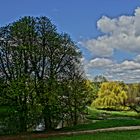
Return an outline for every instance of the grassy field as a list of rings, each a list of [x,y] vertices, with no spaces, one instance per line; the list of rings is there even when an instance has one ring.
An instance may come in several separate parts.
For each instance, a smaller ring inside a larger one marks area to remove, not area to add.
[[[99,110],[94,108],[88,107],[88,112],[89,114],[88,118],[90,119],[94,119],[92,120],[97,119],[101,119],[112,118],[123,117],[136,118],[140,118],[140,114],[137,113],[133,111],[113,111]]]
[[[101,120],[93,123],[85,124],[77,125],[73,127],[67,127],[60,130],[67,131],[71,131],[86,130],[92,130],[102,128],[109,128],[114,127],[129,126],[136,126],[140,125],[140,119],[112,119],[108,120]]]
[[[89,108],[89,114],[90,122],[86,124],[81,124],[71,127],[66,127],[62,129],[56,131],[60,132],[73,131],[92,130],[104,128],[118,127],[125,126],[140,126],[140,118],[138,113],[131,111],[112,111],[98,110],[93,108]],[[58,137],[50,137],[46,139],[36,139],[39,140],[120,140],[118,139],[127,140],[140,140],[140,130],[138,131],[133,131],[115,132],[98,133],[93,135],[92,134],[88,135],[80,135],[65,137],[60,136]],[[102,119],[99,118],[103,117],[102,118]]]
[[[35,139],[38,140],[140,140],[140,130],[136,130],[134,131],[115,132],[99,133],[96,134],[84,135],[68,136],[58,137],[51,137],[44,139]]]
[[[136,126],[140,125],[140,114],[137,113],[133,111],[110,111],[102,110],[98,110],[94,108],[88,107],[88,111],[89,115],[88,114],[88,119],[92,120],[91,121],[89,124],[85,124],[77,125],[73,127],[67,127],[60,130],[65,131],[70,131],[87,130],[92,130],[102,128],[118,127],[125,126]]]

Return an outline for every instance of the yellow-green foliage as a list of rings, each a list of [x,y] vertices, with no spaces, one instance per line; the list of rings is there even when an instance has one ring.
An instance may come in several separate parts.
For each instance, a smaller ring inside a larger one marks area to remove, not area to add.
[[[127,93],[127,86],[119,82],[105,82],[101,84],[101,88],[100,88],[98,93],[98,97],[93,101],[92,106],[99,108],[114,108],[123,109],[123,108],[125,105],[127,98],[128,98]]]
[[[89,93],[87,98],[88,98],[89,103],[91,104],[93,100],[94,99],[98,96],[97,95],[99,88],[99,84],[97,83],[95,83],[89,80],[87,80],[85,81],[86,87],[86,88],[88,92]]]

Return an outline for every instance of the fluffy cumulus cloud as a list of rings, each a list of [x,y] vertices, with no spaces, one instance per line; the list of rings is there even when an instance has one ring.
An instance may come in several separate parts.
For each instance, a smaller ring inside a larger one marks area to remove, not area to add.
[[[93,69],[93,71],[96,70],[103,70],[101,74],[105,76],[107,79],[112,80],[117,80],[127,82],[140,82],[140,63],[134,60],[133,61],[131,60],[132,61],[124,60],[123,62],[119,63],[115,61],[109,60],[111,59],[100,58],[96,58],[89,61],[91,62],[88,63],[88,67],[87,71],[88,73],[88,70]],[[89,78],[90,77],[92,76],[92,78],[93,78],[92,74],[87,74]]]
[[[126,60],[121,63],[114,63],[112,66],[112,67],[106,69],[105,71],[105,75],[110,78],[110,75],[112,75],[111,79],[115,80],[119,80],[127,82],[139,82],[140,80],[140,63],[134,61],[130,61]]]
[[[111,66],[112,62],[113,64],[112,60],[107,59],[103,58],[97,58],[90,60],[89,64],[87,65],[92,68],[92,67],[97,69],[101,69]]]
[[[97,22],[97,28],[104,34],[96,38],[90,39],[83,42],[83,44],[91,53],[94,57],[94,59],[91,59],[87,65],[86,64],[87,69],[87,73],[92,75],[93,74],[89,72],[91,69],[96,70],[102,70],[101,74],[105,75],[108,79],[113,80],[119,80],[127,82],[140,82],[140,8],[137,8],[134,13],[133,15],[129,16],[124,15],[114,18],[110,18],[106,16],[101,17]],[[128,61],[126,57],[120,61],[116,58],[120,56],[114,57],[116,50],[118,50],[118,52],[126,52],[130,54],[133,54],[134,58],[132,58],[128,57]]]
[[[115,49],[128,51],[131,52],[136,53],[140,53],[140,12],[140,8],[137,8],[133,16],[125,16],[123,15],[119,17],[115,18],[110,18],[106,16],[101,17],[97,23],[97,28],[105,35],[97,37],[96,39],[91,39],[84,42],[82,43],[95,55],[93,56],[105,57],[109,57],[113,55]]]
[[[120,64],[114,64],[113,70],[117,72],[122,72],[131,71],[135,70],[140,69],[140,63],[137,63],[133,61],[129,61],[127,60],[125,61]]]

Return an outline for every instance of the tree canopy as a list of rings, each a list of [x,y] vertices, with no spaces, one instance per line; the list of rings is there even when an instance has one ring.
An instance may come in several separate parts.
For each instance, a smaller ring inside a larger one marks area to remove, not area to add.
[[[128,99],[127,91],[127,87],[126,85],[121,83],[122,82],[105,82],[101,84],[101,88],[99,90],[97,98],[96,98],[94,102],[93,100],[92,106],[94,106],[98,108],[117,109],[121,109],[125,107],[127,99]]]
[[[32,17],[24,17],[14,22],[0,28],[0,82],[4,83],[0,87],[2,89],[0,98],[0,102],[1,106],[11,106],[13,109],[12,115],[9,118],[13,117],[13,120],[19,124],[16,128],[20,131],[26,131],[37,124],[43,120],[45,125],[45,129],[55,128],[59,121],[66,119],[69,113],[71,117],[69,121],[73,120],[71,124],[76,124],[78,120],[78,111],[85,106],[85,103],[81,101],[85,96],[84,92],[86,92],[84,76],[81,64],[82,55],[75,43],[71,39],[69,35],[64,33],[61,34],[57,32],[56,28],[47,17]]]

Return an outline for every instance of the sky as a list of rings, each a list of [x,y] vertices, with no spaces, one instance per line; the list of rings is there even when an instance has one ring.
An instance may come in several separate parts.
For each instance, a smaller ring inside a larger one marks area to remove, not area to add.
[[[0,4],[0,26],[3,26],[20,18],[24,16],[46,16],[51,19],[52,23],[56,25],[59,32],[64,32],[68,33],[78,46],[83,53],[83,57],[82,61],[86,74],[89,79],[93,79],[94,76],[99,75],[103,75],[109,80],[116,80],[123,81],[128,83],[135,82],[140,82],[140,0],[2,0]]]

